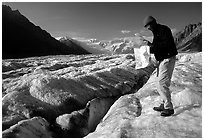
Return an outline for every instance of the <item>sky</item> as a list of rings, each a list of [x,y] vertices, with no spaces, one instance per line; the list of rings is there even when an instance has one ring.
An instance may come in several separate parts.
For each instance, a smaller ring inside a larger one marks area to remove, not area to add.
[[[144,29],[143,25],[143,21],[145,17],[150,15],[156,18],[158,23],[163,24],[168,26],[172,29],[172,33],[178,31],[184,28],[186,25],[195,23],[202,22],[202,2],[120,2],[122,1],[116,2],[54,2],[50,2],[3,2],[2,4],[8,5],[14,10],[18,9],[21,13],[37,26],[39,26],[43,29],[50,33],[53,37],[68,36],[74,38],[95,38],[99,40],[110,40],[114,38],[118,38],[128,36],[134,36],[135,33],[140,33],[147,36],[151,33]]]

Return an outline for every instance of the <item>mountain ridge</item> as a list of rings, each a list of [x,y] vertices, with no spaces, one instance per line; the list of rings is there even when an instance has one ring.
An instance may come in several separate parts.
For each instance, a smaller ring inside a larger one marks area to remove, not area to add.
[[[141,42],[141,40],[137,37],[135,36],[133,37],[115,38],[115,39],[107,41],[101,41],[97,39],[88,39],[80,40],[74,39],[75,44],[76,43],[83,42],[81,45],[84,49],[88,48],[88,46],[92,47],[93,46],[96,44],[99,45],[95,47],[102,48],[109,50],[112,54],[122,54],[133,53],[133,48],[136,47],[136,48],[140,46]],[[174,36],[174,40],[176,45],[179,52],[190,52],[195,51],[193,52],[198,52],[202,51],[202,23],[198,22],[200,23],[195,24],[191,24],[187,25],[181,30],[177,32]],[[66,42],[67,39],[69,42],[70,37],[61,37],[59,40],[62,42]],[[88,51],[90,52],[91,50],[89,47]]]
[[[181,52],[191,52],[189,51],[201,52],[202,50],[202,23],[200,22],[196,24],[190,24],[184,27],[184,29],[175,34],[174,38],[175,40],[175,42],[177,46],[178,51]]]
[[[36,56],[55,55],[80,54],[91,54],[89,53],[98,54],[122,54],[133,53],[133,47],[139,47],[141,42],[140,42],[139,38],[135,37],[130,37],[118,38],[108,41],[102,41],[95,39],[79,40],[68,37],[53,38],[48,32],[42,29],[38,26],[36,26],[31,22],[17,10],[13,10],[8,6],[2,4],[2,15],[3,26],[2,24],[3,29],[2,34],[3,32],[3,50],[2,48],[3,55],[3,59],[12,58],[19,58]],[[174,36],[175,43],[179,52],[188,52],[193,51],[198,52],[202,51],[202,23],[200,22],[196,24],[190,24],[184,27],[181,31],[177,32]],[[12,41],[9,39],[12,38]]]
[[[5,5],[2,5],[2,55],[3,59],[20,58],[30,57],[35,56],[58,55],[77,54],[91,54],[76,44],[72,42],[69,43],[68,48],[67,45],[63,44],[54,38],[46,31],[35,25],[31,22],[23,15],[17,10],[12,10],[9,6]]]

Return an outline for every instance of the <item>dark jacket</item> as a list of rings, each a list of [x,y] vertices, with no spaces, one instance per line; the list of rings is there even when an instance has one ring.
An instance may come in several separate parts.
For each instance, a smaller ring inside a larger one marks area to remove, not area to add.
[[[157,61],[161,61],[167,58],[169,58],[178,54],[176,46],[174,42],[174,39],[172,34],[170,28],[164,25],[157,24],[156,28],[153,31],[154,38],[153,40],[152,47],[150,47],[150,53],[152,53],[154,54]]]

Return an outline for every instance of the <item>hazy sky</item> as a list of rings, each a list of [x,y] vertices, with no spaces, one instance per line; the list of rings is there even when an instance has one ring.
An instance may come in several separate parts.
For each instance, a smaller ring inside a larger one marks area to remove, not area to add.
[[[164,2],[161,3],[157,2],[108,2],[104,3],[100,2],[75,2],[77,3],[69,2],[43,2],[45,3],[37,2],[19,2],[13,3],[3,2],[3,4],[9,5],[13,10],[17,9],[32,22],[36,25],[40,27],[50,33],[53,37],[66,36],[75,37],[92,38],[96,38],[100,40],[109,40],[116,37],[129,36],[133,36],[134,33],[143,32],[143,20],[146,16],[151,15],[155,17],[159,23],[168,25],[173,31],[177,30],[181,30],[185,26],[191,23],[195,23],[202,22],[202,2],[172,2],[174,3]]]

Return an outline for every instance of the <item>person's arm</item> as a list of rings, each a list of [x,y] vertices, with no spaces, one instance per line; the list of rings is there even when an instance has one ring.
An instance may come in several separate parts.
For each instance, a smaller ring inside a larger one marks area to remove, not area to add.
[[[150,53],[153,54],[154,52],[154,47],[153,43],[152,43],[149,41],[145,39],[142,41],[146,42],[146,43],[150,48]]]

